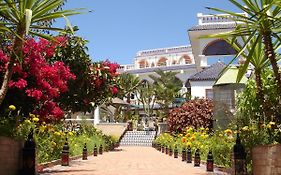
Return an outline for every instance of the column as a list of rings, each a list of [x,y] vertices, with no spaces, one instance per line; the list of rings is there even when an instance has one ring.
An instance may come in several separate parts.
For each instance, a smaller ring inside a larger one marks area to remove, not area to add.
[[[96,124],[100,123],[100,113],[99,106],[97,106],[94,111],[94,125],[98,125]]]

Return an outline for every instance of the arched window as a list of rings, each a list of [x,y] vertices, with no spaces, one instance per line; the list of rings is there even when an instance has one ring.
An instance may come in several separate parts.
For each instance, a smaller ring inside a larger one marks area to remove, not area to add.
[[[184,55],[180,58],[179,63],[182,64],[191,64],[192,62],[192,60],[188,55]]]
[[[151,67],[155,67],[155,64],[153,63],[152,62]]]
[[[158,66],[166,66],[167,64],[166,60],[167,62],[167,58],[163,57],[161,57],[158,62],[157,65]]]
[[[231,45],[224,40],[219,39],[217,40],[216,40],[208,44],[204,49],[202,54],[206,56],[217,55],[235,55],[237,52]]]
[[[146,60],[142,60],[140,61],[139,62],[139,68],[144,68],[149,67],[148,62]]]

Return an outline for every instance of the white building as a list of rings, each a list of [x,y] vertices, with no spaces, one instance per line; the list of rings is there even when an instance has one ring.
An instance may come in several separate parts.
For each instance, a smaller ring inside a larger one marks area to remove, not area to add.
[[[211,39],[202,38],[202,36],[224,32],[233,30],[237,24],[231,20],[231,16],[223,14],[215,15],[204,15],[198,12],[197,16],[198,20],[198,24],[188,30],[191,45],[147,50],[143,50],[138,52],[132,65],[121,65],[119,71],[120,72],[127,72],[135,75],[143,80],[152,81],[148,75],[153,74],[156,69],[160,69],[166,71],[175,71],[179,72],[176,76],[182,81],[183,87],[183,92],[190,89],[192,97],[213,98],[213,85],[218,78],[221,71],[225,67],[225,63],[229,63],[233,58],[236,52],[225,40],[213,38]],[[243,13],[242,15],[247,15]]]

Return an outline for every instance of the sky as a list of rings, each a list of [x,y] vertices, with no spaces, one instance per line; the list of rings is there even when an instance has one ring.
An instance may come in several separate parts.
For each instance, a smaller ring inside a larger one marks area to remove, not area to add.
[[[108,60],[122,64],[132,64],[136,53],[141,50],[188,45],[189,42],[187,30],[198,23],[197,17],[197,13],[210,14],[217,13],[204,8],[207,7],[214,7],[239,12],[228,0],[68,0],[63,9],[84,8],[91,12],[69,17],[72,26],[79,26],[79,31],[75,34],[89,41],[87,45],[89,54],[93,61]],[[54,25],[61,26],[65,25],[65,21],[61,20]]]

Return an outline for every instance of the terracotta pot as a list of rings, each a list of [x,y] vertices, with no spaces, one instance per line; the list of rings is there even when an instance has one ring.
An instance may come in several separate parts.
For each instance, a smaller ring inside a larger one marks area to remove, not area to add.
[[[24,142],[15,140],[12,138],[0,136],[0,174],[11,175],[17,175],[19,172],[21,168],[22,164],[22,150]]]
[[[281,157],[280,159],[281,151],[281,144],[276,144],[278,145],[264,145],[255,147],[252,151],[253,169],[253,174],[256,175],[273,175],[281,174]]]

